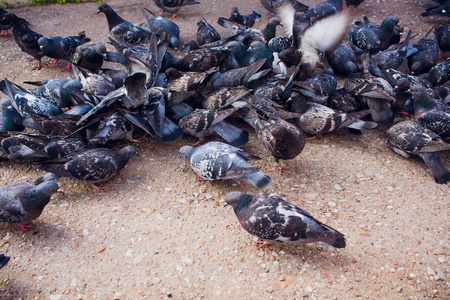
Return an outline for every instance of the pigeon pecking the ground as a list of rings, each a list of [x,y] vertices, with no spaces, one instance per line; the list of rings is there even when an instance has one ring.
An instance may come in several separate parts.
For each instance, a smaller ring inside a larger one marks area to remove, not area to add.
[[[392,150],[403,157],[408,158],[412,155],[420,156],[428,166],[431,172],[433,177],[437,183],[444,184],[450,181],[450,173],[441,155],[440,151],[446,151],[450,150],[450,144],[445,143],[437,134],[421,125],[420,123],[412,120],[406,120],[393,125],[387,132],[387,138]]]
[[[48,203],[52,195],[58,191],[58,184],[51,181],[47,181],[37,185],[29,183],[20,183],[5,187],[0,189],[0,221],[17,224],[24,229],[30,226],[26,225],[31,221],[34,220],[40,216],[44,208]]]
[[[241,225],[246,231],[262,240],[263,241],[255,241],[263,246],[275,242],[305,243],[322,242],[337,248],[343,248],[347,245],[343,234],[313,218],[309,213],[273,194],[262,193],[251,195],[236,191],[228,193],[225,197],[225,202],[232,206]]]
[[[249,160],[259,160],[260,158],[247,153],[239,148],[220,142],[213,141],[198,147],[188,146],[184,146],[180,148],[180,156],[188,159],[193,170],[202,178],[208,180],[230,179],[237,178],[244,178],[257,188],[262,189],[266,188],[273,181],[270,177],[262,172],[256,167],[247,162]]]
[[[117,151],[105,148],[98,148],[90,150],[74,155],[70,157],[46,161],[36,166],[39,169],[51,172],[35,180],[35,184],[45,181],[52,180],[61,177],[84,180],[89,183],[94,184],[104,182],[116,177],[132,157],[137,154],[137,149],[132,146],[127,146]]]

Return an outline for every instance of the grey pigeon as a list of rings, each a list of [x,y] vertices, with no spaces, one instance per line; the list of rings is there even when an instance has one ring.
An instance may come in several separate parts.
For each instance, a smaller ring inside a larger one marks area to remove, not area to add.
[[[132,157],[137,154],[137,149],[132,146],[127,146],[117,151],[105,148],[98,148],[90,150],[65,158],[46,161],[36,166],[39,169],[52,173],[41,177],[36,180],[35,183],[46,181],[60,177],[65,177],[82,180],[92,184],[104,182],[116,177]]]
[[[231,15],[229,18],[229,20],[248,27],[252,27],[254,24],[256,20],[261,18],[261,15],[254,11],[249,15],[241,15],[239,12],[238,7],[234,6],[231,10]]]
[[[205,18],[201,17],[203,19],[198,22],[197,23],[198,28],[197,29],[197,36],[196,40],[199,46],[221,40],[220,34],[207,22]]]
[[[160,14],[164,12],[173,13],[172,18],[176,17],[175,16],[175,13],[182,7],[188,5],[200,4],[200,2],[192,0],[154,0],[155,5],[159,7],[162,11]]]
[[[221,142],[213,141],[198,147],[184,146],[180,148],[180,156],[188,159],[193,170],[203,179],[210,180],[241,178],[248,180],[251,184],[260,189],[266,188],[272,181],[270,177],[262,172],[256,167],[247,162],[249,160],[257,160],[261,158],[249,154],[238,148]]]
[[[393,151],[402,156],[408,158],[412,155],[420,156],[428,166],[431,172],[433,177],[437,183],[444,184],[450,181],[450,173],[439,151],[446,151],[450,150],[450,144],[445,143],[437,134],[421,125],[417,122],[412,120],[406,120],[398,123],[392,126],[387,132],[388,141]]]
[[[347,245],[343,234],[313,218],[309,213],[273,194],[262,193],[251,195],[236,191],[228,193],[225,197],[225,202],[232,206],[239,222],[246,231],[262,240],[257,242],[262,246],[276,242],[304,243],[321,242],[337,248],[343,248]]]
[[[3,255],[5,254],[0,254],[0,269],[1,269],[9,262],[10,258],[10,257]]]
[[[151,36],[150,32],[125,20],[121,17],[106,3],[101,3],[98,8],[97,13],[103,12],[106,16],[108,23],[109,31],[113,37],[117,39],[121,39],[131,44],[136,44],[145,43],[149,41]]]
[[[440,100],[432,98],[428,95],[426,90],[423,86],[419,85],[412,85],[409,91],[412,95],[412,97],[414,104],[414,111],[416,120],[423,126],[434,132],[440,136],[444,139],[450,138],[450,106],[444,103]]]
[[[294,125],[280,118],[269,116],[269,120],[260,119],[256,111],[252,106],[250,101],[250,109],[255,126],[256,133],[259,140],[264,147],[275,159],[278,164],[280,159],[284,160],[293,159],[301,153],[305,144],[305,140],[299,129]]]
[[[375,128],[378,125],[374,122],[358,120],[361,118],[369,114],[369,110],[360,111],[349,113],[342,112],[317,103],[304,101],[305,99],[298,98],[293,101],[291,111],[302,114],[298,120],[299,127],[306,132],[313,135],[331,132],[340,128],[346,127],[358,130]]]
[[[17,224],[24,229],[30,226],[26,225],[40,216],[44,208],[48,203],[52,195],[58,191],[58,184],[51,181],[47,181],[37,185],[29,183],[20,183],[5,187],[0,189],[0,221],[15,224]]]
[[[225,122],[224,119],[228,117],[239,109],[239,107],[232,107],[219,110],[217,109],[197,109],[182,117],[179,121],[178,125],[184,133],[194,136],[199,138],[201,143],[205,137],[208,136],[216,132],[229,143],[236,147],[242,146],[248,142],[249,138],[248,132]]]

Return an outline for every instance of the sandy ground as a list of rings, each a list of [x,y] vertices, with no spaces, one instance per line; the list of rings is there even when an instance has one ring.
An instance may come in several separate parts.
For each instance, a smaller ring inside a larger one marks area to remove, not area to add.
[[[419,159],[405,159],[396,155],[388,148],[383,128],[357,136],[350,135],[344,130],[311,140],[297,159],[283,163],[287,170],[280,174],[277,165],[259,144],[253,133],[244,149],[264,159],[255,164],[275,180],[265,192],[278,194],[346,235],[348,243],[345,249],[337,250],[322,244],[292,246],[274,245],[260,249],[252,242],[256,239],[241,228],[231,208],[222,200],[229,191],[237,190],[253,193],[260,192],[246,182],[235,180],[220,182],[199,182],[196,175],[178,154],[179,147],[196,140],[187,136],[176,143],[166,144],[154,139],[137,145],[140,156],[133,158],[120,175],[99,192],[83,182],[64,179],[57,180],[66,195],[55,195],[31,230],[25,232],[17,226],[0,223],[0,251],[12,257],[10,263],[0,271],[0,299],[154,299],[171,297],[177,299],[207,298],[212,299],[398,299],[449,298],[449,185],[436,185],[426,165]],[[108,37],[106,17],[95,14],[98,3],[15,8],[14,13],[29,20],[33,29],[45,35],[73,35],[84,29],[93,42],[106,42]],[[20,51],[12,38],[0,38],[0,78],[7,78],[15,83],[70,76],[61,67],[52,68],[48,59],[44,58],[44,67],[38,71],[33,70],[36,62],[28,62],[28,56]],[[214,25],[218,16],[228,16],[232,5],[238,5],[244,14],[253,9],[264,15],[256,27],[262,28],[269,18],[259,1],[215,1],[201,0],[202,4],[185,8],[174,20],[180,25],[182,40],[195,38],[197,21],[203,16]],[[365,15],[378,24],[389,14],[397,14],[406,31],[410,28],[421,37],[435,21],[449,22],[445,19],[422,20],[419,15],[427,1],[381,1],[367,0],[358,10],[357,19]],[[44,173],[24,163],[12,162],[2,159],[0,163],[0,187],[24,181],[30,182]],[[108,1],[122,17],[136,23],[142,22],[141,7],[157,10],[152,1]],[[450,155],[444,156],[448,164]]]

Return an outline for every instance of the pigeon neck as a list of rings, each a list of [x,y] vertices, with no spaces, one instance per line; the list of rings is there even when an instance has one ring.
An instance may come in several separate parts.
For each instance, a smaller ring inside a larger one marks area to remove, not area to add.
[[[248,208],[252,201],[252,196],[250,195],[243,195],[240,201],[239,202],[234,204],[233,207],[236,213],[243,211],[244,211]]]
[[[111,11],[105,11],[105,13],[109,26],[110,30],[121,23],[123,23],[125,20],[120,17],[114,10],[109,10]]]

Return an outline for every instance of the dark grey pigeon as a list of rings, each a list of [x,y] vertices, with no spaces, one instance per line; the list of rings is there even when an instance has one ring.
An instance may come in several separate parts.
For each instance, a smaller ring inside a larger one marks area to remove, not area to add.
[[[173,13],[172,18],[176,17],[175,16],[175,13],[182,7],[188,5],[200,4],[200,2],[192,0],[154,0],[155,5],[159,7],[162,11],[160,14],[164,12]]]
[[[274,13],[276,13],[280,6],[284,5],[287,2],[291,3],[296,11],[299,12],[304,12],[308,10],[309,8],[308,6],[303,4],[298,1],[294,0],[260,0],[260,1],[264,8],[266,8],[269,12]]]
[[[106,16],[108,24],[109,31],[113,37],[117,39],[121,39],[131,44],[136,44],[145,43],[149,41],[151,36],[150,32],[125,20],[118,15],[108,4],[103,3],[98,6],[97,14],[103,12]]]
[[[337,49],[332,53],[326,55],[329,64],[333,70],[336,74],[341,75],[347,76],[351,74],[360,71],[356,63],[356,58],[352,50],[343,43],[341,43]]]
[[[80,81],[70,79],[66,78],[57,78],[59,79],[54,79],[38,81],[26,81],[25,83],[39,86],[37,88],[28,90],[34,95],[48,99],[61,108],[70,107],[74,106],[74,104],[71,100],[70,95],[70,91],[81,91],[83,87]]]
[[[40,216],[44,208],[48,203],[52,195],[58,191],[58,184],[51,181],[47,181],[37,185],[29,183],[20,183],[5,187],[0,189],[0,221],[15,224],[17,224],[25,230],[26,227],[29,227],[28,223],[34,220]]]
[[[197,38],[196,40],[199,46],[206,44],[212,43],[221,39],[220,34],[207,22],[205,18],[201,17],[203,19],[198,22],[197,23],[198,28],[197,29]]]
[[[232,206],[241,225],[246,231],[262,240],[263,241],[255,241],[262,246],[276,242],[304,243],[321,242],[337,248],[343,248],[347,245],[343,234],[313,218],[309,213],[273,194],[262,193],[251,195],[236,191],[228,193],[225,197],[225,202]]]
[[[260,142],[264,147],[275,159],[278,164],[280,159],[284,160],[293,159],[301,153],[305,144],[305,140],[299,129],[294,125],[280,118],[269,116],[269,120],[260,119],[255,109],[250,105],[250,109],[255,126],[255,131]]]
[[[98,148],[90,150],[74,155],[70,157],[47,161],[35,166],[39,169],[52,173],[52,174],[42,176],[34,182],[37,183],[60,177],[64,177],[82,180],[92,184],[104,182],[116,177],[132,157],[137,154],[137,149],[132,146],[127,146],[117,151],[105,148]]]
[[[422,18],[423,17],[436,15],[437,16],[445,16],[450,17],[450,3],[448,0],[440,5],[433,7],[428,8],[425,12],[421,13]]]
[[[150,31],[156,34],[158,38],[164,34],[166,34],[166,38],[169,42],[169,46],[170,46],[176,49],[179,44],[179,39],[180,31],[178,25],[172,21],[168,19],[161,17],[156,17],[151,11],[147,9],[141,11],[143,12],[144,19],[146,19],[147,25]],[[147,11],[155,17],[149,17],[145,11]]]
[[[450,138],[450,106],[447,105],[440,100],[432,98],[428,95],[426,90],[423,86],[419,85],[412,85],[409,91],[412,95],[412,97],[414,104],[414,111],[416,120],[423,126],[434,132],[440,136],[444,139]]]
[[[2,22],[4,21],[12,24],[15,41],[21,50],[22,51],[32,56],[33,58],[38,60],[39,62],[36,69],[41,69],[41,59],[44,55],[39,46],[38,41],[42,36],[42,35],[28,28],[28,22],[20,18],[13,14],[7,14],[2,18]]]
[[[225,122],[224,119],[228,117],[239,109],[241,107],[233,107],[219,110],[217,109],[197,109],[182,117],[179,121],[178,125],[184,133],[194,136],[199,138],[201,143],[205,137],[215,133],[219,134],[223,138],[229,143],[237,147],[242,146],[248,142],[249,138],[248,132]]]
[[[437,37],[437,33],[435,29],[435,39],[427,39],[427,36],[438,26],[433,26],[424,37],[420,39],[418,43],[413,46],[419,50],[408,58],[408,65],[412,75],[417,75],[429,72],[431,68],[435,66],[438,60],[439,50],[439,45]]]
[[[406,120],[398,123],[392,126],[387,132],[387,138],[392,150],[403,157],[408,158],[412,155],[420,156],[428,166],[431,172],[433,177],[437,183],[444,184],[450,181],[450,173],[439,151],[446,151],[450,150],[450,144],[445,143],[437,134],[421,125],[417,122],[412,120]]]
[[[229,20],[248,27],[252,27],[254,24],[256,20],[261,18],[261,15],[254,11],[249,15],[241,15],[238,9],[239,8],[235,6],[231,8],[231,15],[229,18]]]
[[[313,135],[331,132],[340,128],[346,127],[358,130],[375,128],[377,125],[375,122],[359,120],[370,113],[369,110],[360,111],[349,113],[345,113],[314,102],[308,102],[303,99],[296,98],[293,102],[291,110],[300,114],[302,114],[298,120],[298,124],[301,129],[306,132]]]
[[[9,262],[10,258],[10,257],[3,255],[5,254],[0,254],[0,269],[2,268]]]
[[[43,37],[39,38],[38,43],[43,54],[51,58],[57,59],[55,60],[54,65],[61,59],[68,62],[72,61],[73,56],[75,53],[77,47],[85,43],[91,41],[86,36],[84,31],[78,34],[78,36],[68,36],[60,37],[62,36],[50,37]],[[70,64],[66,68],[68,71]]]
[[[250,160],[257,160],[261,158],[248,154],[239,148],[220,142],[214,141],[198,147],[184,146],[180,148],[180,156],[188,159],[193,170],[202,178],[208,180],[243,178],[247,180],[256,187],[262,189],[266,188],[273,180],[255,167],[246,161]]]

